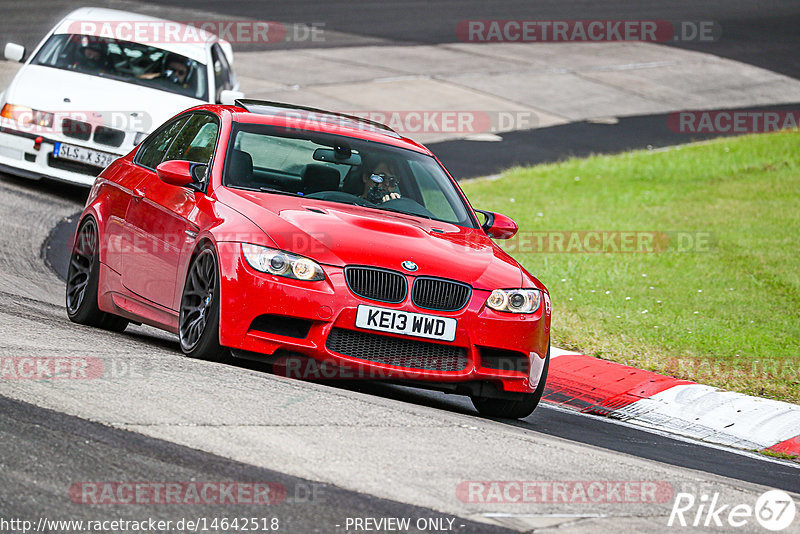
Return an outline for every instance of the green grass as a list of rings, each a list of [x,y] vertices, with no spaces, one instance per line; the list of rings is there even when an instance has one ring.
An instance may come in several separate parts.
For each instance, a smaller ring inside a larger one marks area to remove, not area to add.
[[[800,462],[800,456],[769,450],[771,449],[764,449],[760,450],[754,450],[751,452],[757,452],[770,457],[798,462]]]
[[[640,151],[509,170],[498,179],[469,181],[461,184],[474,206],[507,214],[518,222],[523,237],[535,232],[584,231],[592,230],[657,232],[670,236],[669,248],[650,253],[543,252],[526,247],[523,239],[499,242],[550,289],[553,308],[553,342],[557,345],[622,363],[741,392],[800,403],[800,135],[796,131],[723,139],[659,151]],[[710,237],[712,244],[685,251],[676,246],[678,236]]]

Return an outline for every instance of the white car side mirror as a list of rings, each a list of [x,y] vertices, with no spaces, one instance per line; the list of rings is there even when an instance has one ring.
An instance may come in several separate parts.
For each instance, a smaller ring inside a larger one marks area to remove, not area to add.
[[[241,99],[245,97],[244,93],[240,91],[228,90],[223,90],[220,94],[220,103],[224,105],[233,105],[236,100]]]
[[[25,55],[25,47],[21,45],[13,43],[7,43],[5,47],[4,54],[5,58],[10,61],[18,62],[22,61]]]

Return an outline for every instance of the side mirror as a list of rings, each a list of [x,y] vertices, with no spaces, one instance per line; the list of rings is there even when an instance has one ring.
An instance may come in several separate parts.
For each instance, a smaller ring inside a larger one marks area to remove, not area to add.
[[[514,236],[518,232],[518,227],[514,220],[502,214],[480,210],[474,210],[486,217],[481,227],[490,238],[497,239],[508,239]]]
[[[219,99],[221,104],[226,105],[234,105],[235,100],[244,99],[245,95],[242,91],[226,90],[221,91]]]
[[[205,167],[204,165],[187,161],[179,160],[164,161],[156,167],[157,176],[165,183],[177,186],[184,187],[191,186],[195,181],[195,167]]]
[[[12,43],[7,43],[5,47],[4,54],[5,58],[10,61],[19,62],[23,61],[25,54],[26,50],[24,46],[18,44]]]

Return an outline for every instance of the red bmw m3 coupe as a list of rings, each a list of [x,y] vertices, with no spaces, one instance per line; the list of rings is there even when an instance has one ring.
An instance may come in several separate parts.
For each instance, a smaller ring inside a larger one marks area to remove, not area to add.
[[[477,411],[487,416],[517,418],[531,414],[542,396],[549,362],[550,299],[545,287],[491,240],[513,237],[517,224],[503,215],[473,209],[453,178],[428,149],[382,125],[356,117],[280,103],[243,100],[232,106],[204,105],[187,110],[165,123],[130,153],[107,166],[94,183],[78,227],[67,279],[66,308],[71,321],[121,332],[131,322],[151,325],[177,334],[185,355],[220,362],[235,356],[273,361],[290,358],[329,362],[360,377],[404,383],[470,396]]]

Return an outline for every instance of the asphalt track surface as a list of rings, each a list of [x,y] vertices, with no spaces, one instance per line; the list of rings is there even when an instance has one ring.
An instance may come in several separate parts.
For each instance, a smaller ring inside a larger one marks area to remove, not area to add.
[[[596,154],[610,154],[639,149],[655,149],[726,136],[718,133],[678,133],[668,129],[667,114],[621,117],[613,124],[583,121],[537,129],[502,133],[502,141],[481,141],[459,140],[427,144],[449,171],[458,179],[492,175],[515,166],[524,166],[561,161],[575,157],[584,157]],[[758,106],[759,111],[797,111],[798,104]]]
[[[142,509],[79,507],[68,501],[64,489],[76,480],[269,480],[283,483],[290,490],[307,487],[312,482],[115,428],[0,396],[0,516],[142,517]],[[455,23],[466,18],[662,18],[672,20],[716,20],[725,28],[725,41],[704,45],[701,50],[748,62],[798,78],[800,63],[797,29],[800,25],[796,2],[695,2],[645,3],[633,8],[629,2],[491,2],[223,2],[191,1],[196,8],[250,17],[295,22],[324,21],[329,29],[409,44],[453,41]],[[500,423],[512,428],[556,437],[662,463],[797,492],[800,488],[797,466],[662,436],[592,417],[543,406],[525,421]],[[41,278],[49,275],[39,267],[47,250],[39,237],[59,219],[53,214],[78,212],[86,191],[58,184],[29,182],[2,176],[0,184],[4,201],[0,229],[6,255],[0,262],[0,274],[9,284],[0,284],[0,302],[5,313],[38,321],[57,335],[74,335],[62,309],[27,295],[35,295]],[[614,152],[631,147],[661,146],[685,141],[669,137],[669,132],[647,133],[650,117],[631,117],[611,126],[583,123],[505,135],[502,143],[481,143],[490,153],[475,150],[475,142],[444,143],[434,148],[457,175],[468,176],[491,173],[508,164],[553,160],[594,152]],[[327,531],[346,516],[430,516],[435,512],[323,484],[324,500],[285,503],[270,511],[290,525],[289,532]],[[332,385],[338,389],[478,418],[466,399],[396,386],[360,383]],[[2,36],[31,45],[65,9],[66,2],[41,2],[53,6],[53,14],[32,20],[29,7],[13,8],[0,24]],[[122,334],[121,339],[174,351],[176,362],[181,358],[175,339],[139,332]],[[73,231],[67,222],[51,239],[49,258],[55,270],[63,270],[65,243]],[[221,516],[230,510],[185,506],[178,513],[183,516]],[[504,530],[459,519],[464,532],[500,532]],[[537,153],[522,161],[513,144],[537,146]],[[5,329],[2,335],[9,343],[27,339],[26,333]],[[150,516],[171,518],[176,512],[154,507]],[[242,361],[241,370],[264,372],[259,365]],[[169,4],[187,7],[190,2],[175,0]],[[480,153],[481,157],[471,160],[465,154]]]
[[[185,504],[176,512],[158,504],[132,507],[125,504],[103,506],[102,511],[74,500],[66,490],[77,480],[91,481],[119,477],[128,480],[151,481],[262,481],[280,485],[285,491],[285,500],[280,489],[276,493],[279,503],[236,506],[236,517],[280,518],[281,531],[303,533],[330,532],[336,524],[344,524],[347,517],[361,516],[390,517],[447,517],[465,533],[504,533],[510,530],[441,514],[420,508],[349,491],[330,485],[300,479],[130,432],[123,431],[0,396],[0,465],[3,469],[3,478],[15,483],[0,485],[0,516],[60,518],[68,517],[73,520],[92,520],[100,518],[116,518],[137,521],[147,518],[176,521],[182,518],[213,518],[232,517],[231,505]]]

